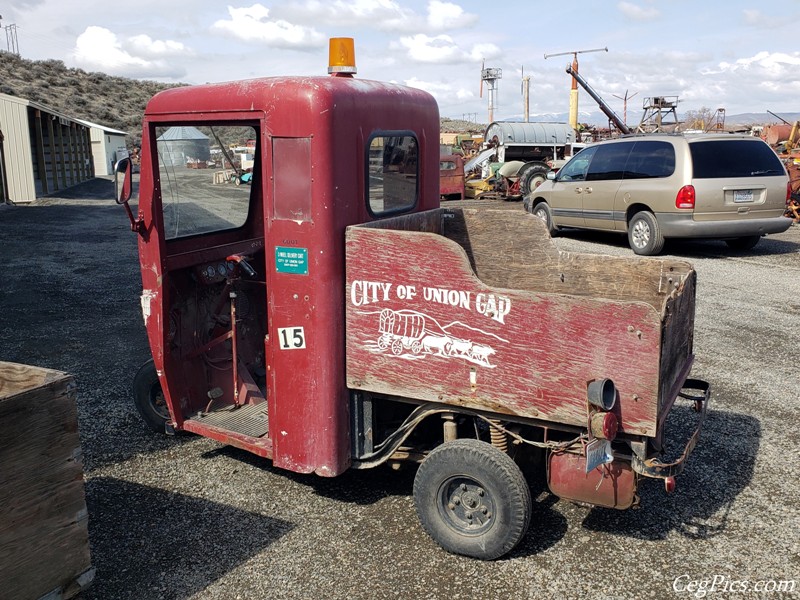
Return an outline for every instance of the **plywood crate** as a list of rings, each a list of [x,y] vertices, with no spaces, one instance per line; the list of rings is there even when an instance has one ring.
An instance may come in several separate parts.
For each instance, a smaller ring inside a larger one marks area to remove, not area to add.
[[[78,433],[76,403],[76,385],[72,376],[62,372],[0,361],[0,599],[35,600],[42,598],[53,600],[71,598],[91,583],[94,575],[90,559],[88,533],[88,517],[85,499],[80,443]]]

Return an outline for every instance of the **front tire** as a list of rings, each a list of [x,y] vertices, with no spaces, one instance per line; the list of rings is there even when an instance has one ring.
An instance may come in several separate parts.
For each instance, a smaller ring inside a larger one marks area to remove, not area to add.
[[[546,202],[541,202],[533,208],[532,214],[542,220],[545,224],[549,233],[552,236],[557,233],[558,229],[553,223],[552,210]]]
[[[141,416],[149,428],[154,431],[160,433],[166,433],[166,425],[170,419],[169,413],[166,402],[153,361],[151,358],[139,369],[134,378],[133,387],[134,403]]]
[[[474,439],[460,439],[442,444],[432,451],[421,464],[415,478],[413,491],[416,510],[423,528],[440,546],[449,552],[486,560],[496,559],[512,550],[523,538],[530,524],[532,503],[530,490],[520,469],[508,455],[487,443]]]
[[[648,211],[640,211],[633,216],[629,222],[628,227],[628,238],[629,244],[635,254],[649,256],[659,254],[663,249],[665,241],[662,234],[657,220],[654,214]]]

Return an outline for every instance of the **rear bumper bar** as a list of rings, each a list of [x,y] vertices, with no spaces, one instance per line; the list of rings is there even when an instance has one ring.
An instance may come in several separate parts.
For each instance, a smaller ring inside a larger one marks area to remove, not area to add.
[[[694,409],[699,415],[698,422],[694,431],[688,440],[680,457],[674,461],[666,463],[661,461],[658,457],[652,457],[644,460],[634,454],[632,461],[632,467],[635,472],[643,476],[647,477],[664,479],[678,475],[683,470],[686,460],[694,449],[699,438],[706,415],[711,394],[709,382],[697,379],[686,379],[682,390],[678,395],[683,398],[694,401]],[[692,390],[700,392],[700,395],[689,394],[683,390]]]
[[[691,214],[663,213],[657,213],[657,219],[664,238],[710,238],[717,239],[781,233],[787,230],[791,225],[791,220],[783,216],[763,218],[699,221],[694,220]]]

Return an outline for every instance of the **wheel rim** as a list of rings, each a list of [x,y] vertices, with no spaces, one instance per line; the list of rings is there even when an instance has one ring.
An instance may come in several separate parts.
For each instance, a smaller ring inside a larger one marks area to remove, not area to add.
[[[535,176],[531,181],[529,185],[530,189],[534,190],[540,186],[546,179],[545,177],[541,176]]]
[[[150,403],[156,413],[166,421],[170,417],[164,394],[159,384],[155,384],[151,387],[150,394]]]
[[[644,220],[638,220],[633,224],[632,235],[632,242],[636,248],[640,249],[646,247],[650,241],[651,233],[649,225]]]
[[[444,522],[458,533],[468,535],[479,535],[485,532],[493,526],[495,513],[495,503],[491,493],[478,482],[468,477],[459,476],[450,478],[440,485],[437,501],[438,508]]]
[[[540,207],[541,208],[537,208],[534,212],[534,215],[538,217],[540,219],[547,224],[548,222],[547,214],[545,210]]]

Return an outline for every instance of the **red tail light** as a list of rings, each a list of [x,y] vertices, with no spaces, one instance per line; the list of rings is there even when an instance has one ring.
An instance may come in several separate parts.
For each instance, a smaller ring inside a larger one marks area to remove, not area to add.
[[[691,185],[686,185],[680,189],[676,197],[675,206],[680,209],[694,209],[695,205],[696,196],[694,187]]]
[[[597,412],[592,415],[590,421],[590,428],[592,433],[595,437],[605,439],[611,441],[615,439],[618,432],[618,419],[614,413],[606,412]]]
[[[791,181],[787,182],[787,183],[786,203],[788,207],[788,205],[790,201],[792,193],[792,190]]]

